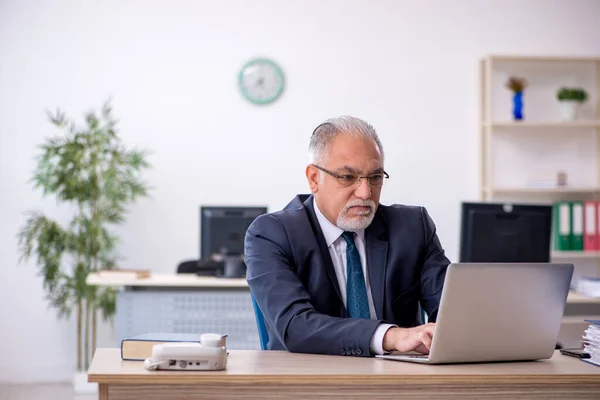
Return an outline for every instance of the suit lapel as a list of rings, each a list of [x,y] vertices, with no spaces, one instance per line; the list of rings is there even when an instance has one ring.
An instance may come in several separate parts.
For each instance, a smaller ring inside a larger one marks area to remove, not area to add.
[[[370,226],[366,230],[365,235],[366,239],[367,261],[368,272],[373,300],[376,313],[378,319],[383,319],[384,292],[387,261],[387,255],[388,243],[387,234],[379,208],[374,219]]]
[[[313,204],[313,196],[311,195],[303,203],[307,211],[308,216],[316,237],[320,252],[322,256],[325,271],[330,281],[333,286],[341,304],[343,305],[341,294],[332,260],[321,228],[316,215]]]

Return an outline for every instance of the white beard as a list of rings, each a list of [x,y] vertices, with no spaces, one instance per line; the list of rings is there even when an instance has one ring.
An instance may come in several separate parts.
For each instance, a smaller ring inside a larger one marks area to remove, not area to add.
[[[347,203],[344,208],[340,213],[337,220],[337,226],[344,231],[352,231],[365,229],[372,223],[376,209],[376,205],[374,201],[370,200],[354,200]],[[370,210],[365,212],[360,213],[360,215],[351,217],[348,214],[348,209],[353,206],[361,206],[370,207]]]

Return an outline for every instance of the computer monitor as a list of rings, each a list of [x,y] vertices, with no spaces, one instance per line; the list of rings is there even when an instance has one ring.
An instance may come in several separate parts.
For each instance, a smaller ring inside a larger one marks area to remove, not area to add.
[[[226,256],[239,256],[243,255],[244,249],[244,242],[246,231],[255,218],[267,212],[267,207],[236,207],[214,206],[201,206],[200,211],[201,216],[200,221],[201,225],[200,246],[200,254],[201,260],[208,260]]]
[[[549,262],[551,249],[552,211],[552,205],[497,203],[484,203],[462,202],[461,225],[460,262],[491,262],[516,263]]]

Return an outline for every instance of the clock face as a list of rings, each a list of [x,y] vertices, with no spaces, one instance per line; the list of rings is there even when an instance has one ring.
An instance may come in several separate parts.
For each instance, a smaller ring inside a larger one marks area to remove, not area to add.
[[[255,104],[268,104],[273,102],[282,94],[284,87],[284,76],[280,67],[271,60],[263,58],[259,58],[248,61],[242,68],[239,75],[239,87],[244,97],[251,102]]]

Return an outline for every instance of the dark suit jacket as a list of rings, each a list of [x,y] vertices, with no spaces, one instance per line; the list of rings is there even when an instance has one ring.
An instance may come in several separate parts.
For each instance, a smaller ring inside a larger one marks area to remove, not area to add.
[[[341,297],[332,261],[314,209],[312,195],[299,195],[281,211],[260,216],[249,227],[245,240],[245,251],[248,285],[264,315],[269,337],[268,348],[298,352],[371,356],[370,339],[376,328],[382,321],[405,327],[420,325],[419,302],[432,322],[436,320],[446,269],[449,264],[436,233],[435,225],[424,208],[400,205],[387,206],[379,205],[372,223],[365,231],[368,271],[377,320],[349,318]]]

